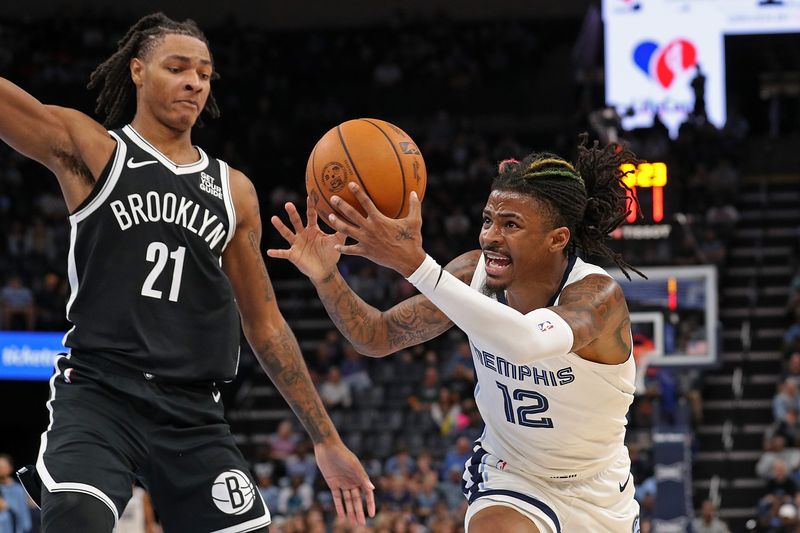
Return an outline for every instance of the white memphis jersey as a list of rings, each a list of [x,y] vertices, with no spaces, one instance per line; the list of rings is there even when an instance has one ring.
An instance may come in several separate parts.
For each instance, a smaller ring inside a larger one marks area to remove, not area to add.
[[[486,426],[479,443],[487,452],[505,462],[507,466],[534,476],[571,480],[586,478],[604,470],[616,460],[624,448],[626,415],[634,396],[635,365],[632,354],[626,362],[618,365],[608,365],[591,362],[572,352],[563,355],[535,361],[535,354],[530,354],[531,363],[520,365],[509,362],[525,360],[527,354],[493,354],[486,351],[470,337],[477,378],[475,393],[476,402]],[[609,275],[601,268],[571,256],[562,286],[548,305],[557,305],[562,288],[591,274]],[[481,256],[471,284],[472,289],[481,290],[486,277],[484,260]]]

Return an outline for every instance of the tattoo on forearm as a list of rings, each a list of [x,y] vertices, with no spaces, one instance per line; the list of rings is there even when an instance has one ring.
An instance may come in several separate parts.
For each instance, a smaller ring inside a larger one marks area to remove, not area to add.
[[[400,305],[388,313],[387,334],[389,347],[398,349],[407,346],[419,344],[437,336],[451,327],[453,323],[436,306],[426,299],[418,297],[418,304],[415,300]]]
[[[254,347],[255,354],[262,366],[300,420],[314,443],[318,443],[333,434],[332,424],[321,402],[308,373],[295,337],[288,325],[284,323],[280,331],[263,342],[260,346]]]
[[[322,302],[335,325],[356,347],[368,345],[376,339],[376,329],[375,318],[370,316],[368,306],[341,280],[333,294],[320,295]]]

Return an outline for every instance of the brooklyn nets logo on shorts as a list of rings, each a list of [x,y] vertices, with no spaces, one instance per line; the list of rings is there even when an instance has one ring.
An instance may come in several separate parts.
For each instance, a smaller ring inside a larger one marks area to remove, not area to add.
[[[239,470],[230,470],[222,473],[216,478],[212,488],[212,498],[218,509],[227,514],[238,515],[243,514],[251,509],[255,500],[255,490],[253,485],[245,474]]]

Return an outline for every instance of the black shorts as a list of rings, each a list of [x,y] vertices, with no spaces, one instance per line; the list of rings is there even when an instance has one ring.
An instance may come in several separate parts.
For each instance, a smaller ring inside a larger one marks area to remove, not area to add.
[[[232,436],[218,391],[212,383],[192,384],[164,383],[155,378],[99,358],[74,355],[57,359],[55,373],[50,382],[50,425],[43,435],[36,470],[48,492],[75,491],[91,494],[105,503],[117,519],[131,498],[133,481],[138,478],[148,490],[165,531],[240,533],[263,528],[270,523],[270,517],[247,465]]]

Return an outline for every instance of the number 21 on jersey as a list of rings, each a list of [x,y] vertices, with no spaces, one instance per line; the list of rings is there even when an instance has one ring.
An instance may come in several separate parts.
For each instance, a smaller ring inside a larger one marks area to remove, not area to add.
[[[179,294],[185,254],[186,250],[185,246],[180,246],[174,251],[170,252],[166,244],[156,241],[148,246],[146,253],[146,260],[155,264],[143,283],[141,294],[144,296],[156,299],[162,299],[162,291],[152,288],[167,264],[168,258],[172,259],[174,263],[172,271],[172,280],[168,297],[169,301],[177,302]]]

